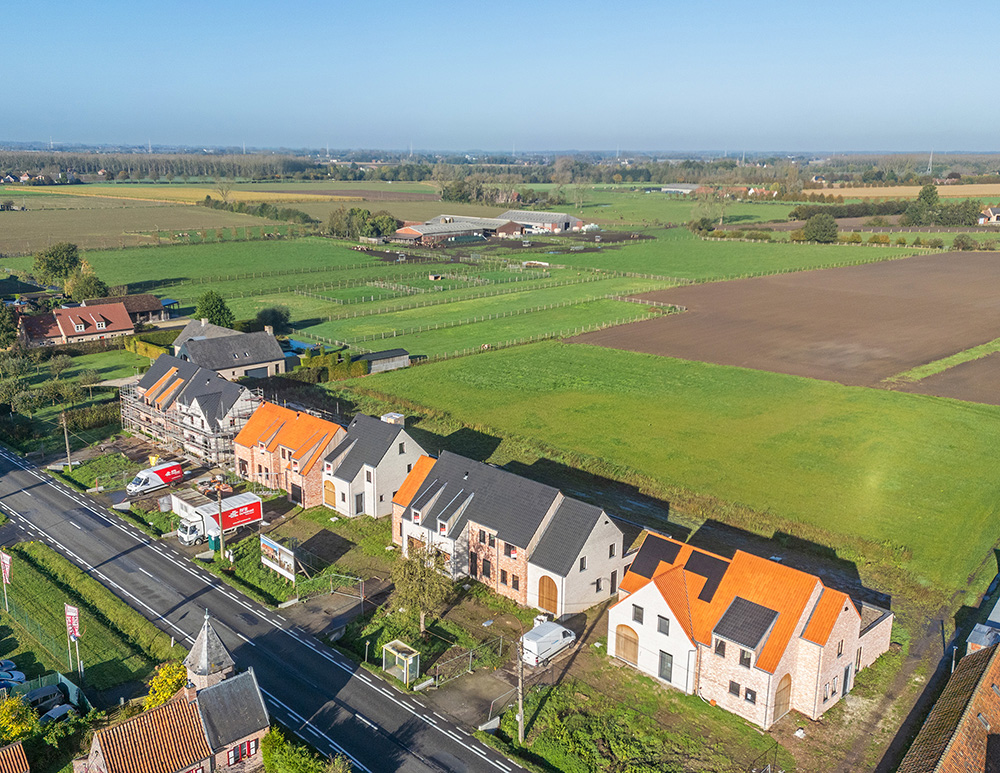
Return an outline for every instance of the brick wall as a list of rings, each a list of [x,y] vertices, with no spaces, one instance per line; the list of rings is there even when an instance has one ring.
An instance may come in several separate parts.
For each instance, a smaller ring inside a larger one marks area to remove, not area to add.
[[[887,651],[891,642],[891,635],[894,616],[890,615],[867,631],[860,639],[857,644],[862,648],[861,669],[868,667],[882,654]]]
[[[477,570],[476,578],[499,594],[512,600],[521,605],[527,605],[528,565],[527,551],[523,548],[517,548],[517,559],[505,555],[505,542],[495,537],[495,533],[471,521],[467,525],[469,552],[476,554]],[[484,559],[490,562],[490,578],[483,577],[482,568]],[[518,578],[518,591],[513,590],[513,576]],[[486,534],[484,543],[480,541],[480,531]],[[503,585],[501,572],[505,572],[507,583]],[[489,544],[492,536],[493,545]]]
[[[996,765],[996,759],[989,760],[988,756],[989,736],[1000,732],[1000,696],[993,689],[994,684],[1000,689],[1000,658],[994,657],[970,702],[963,720],[956,730],[951,747],[942,759],[938,769],[942,773],[967,773],[971,771],[989,771],[997,769],[987,764]],[[989,729],[981,723],[980,714],[989,725]],[[997,743],[995,739],[989,751],[994,752]]]
[[[846,609],[842,609],[822,651],[822,655],[819,674],[818,698],[817,702],[817,717],[833,706],[845,694],[844,669],[850,667],[850,682],[852,686],[856,673],[856,656],[860,631],[860,618],[853,604],[848,599],[845,604]],[[828,694],[828,699],[824,702],[823,697]],[[827,684],[830,690],[827,694]]]
[[[393,502],[391,515],[392,521],[392,543],[398,546],[402,546],[402,535],[401,531],[402,523],[402,515],[406,508]]]
[[[216,753],[214,770],[229,773],[250,773],[263,769],[262,753],[260,749],[260,742],[269,731],[269,727],[262,730],[242,738]],[[230,766],[228,760],[229,750],[252,740],[257,740],[257,751],[249,757],[241,760]]]
[[[707,700],[715,700],[718,706],[762,727],[766,726],[769,694],[772,690],[770,674],[755,667],[752,660],[750,669],[739,664],[741,646],[727,640],[725,656],[715,655],[715,644],[709,647],[699,644],[701,667],[699,689],[701,696]],[[752,703],[747,700],[747,689],[756,692],[756,702]],[[739,695],[730,693],[730,681],[739,685]]]

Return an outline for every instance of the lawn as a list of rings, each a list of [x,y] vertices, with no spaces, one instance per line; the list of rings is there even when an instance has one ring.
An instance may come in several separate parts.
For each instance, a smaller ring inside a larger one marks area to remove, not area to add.
[[[171,648],[169,638],[96,581],[46,546],[39,543],[23,543],[13,548],[14,560],[9,591],[14,620],[33,637],[43,652],[38,659],[44,663],[57,662],[61,670],[66,670],[66,626],[63,611],[64,602],[79,607],[81,635],[79,646],[85,672],[85,685],[100,690],[148,676],[158,662],[167,659],[183,657],[185,651],[179,646]]]
[[[723,240],[701,240],[685,228],[651,231],[657,238],[653,240],[643,240],[614,249],[606,248],[599,252],[581,253],[564,253],[550,259],[566,265],[643,273],[698,280],[728,279],[754,274],[801,270],[848,263],[872,262],[914,255],[913,249],[890,247],[806,244],[730,242]]]
[[[123,488],[135,474],[145,466],[143,463],[132,462],[121,453],[101,455],[74,466],[71,471],[64,471],[61,476],[77,486],[85,490],[98,486],[103,486],[107,488]]]
[[[834,383],[586,346],[551,342],[348,381],[348,389],[379,393],[418,412],[423,405],[490,434],[527,441],[558,461],[634,484],[672,502],[674,511],[694,520],[712,516],[767,534],[779,529],[836,548],[840,556],[856,563],[863,580],[892,594],[904,580],[897,570],[944,595],[963,587],[1000,538],[997,504],[1000,487],[992,473],[1000,441],[1000,408],[894,392],[846,387]],[[694,494],[750,507],[748,514]],[[960,543],[942,536],[962,530]],[[490,461],[509,462],[498,452]],[[603,503],[614,513],[614,500]]]

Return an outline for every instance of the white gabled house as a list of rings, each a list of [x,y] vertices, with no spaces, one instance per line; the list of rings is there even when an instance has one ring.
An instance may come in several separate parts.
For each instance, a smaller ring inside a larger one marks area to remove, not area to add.
[[[377,517],[391,515],[393,498],[424,451],[405,430],[403,415],[389,412],[379,419],[362,414],[357,415],[348,426],[346,436],[325,458],[323,472],[323,504],[345,516],[352,517],[364,514]]]

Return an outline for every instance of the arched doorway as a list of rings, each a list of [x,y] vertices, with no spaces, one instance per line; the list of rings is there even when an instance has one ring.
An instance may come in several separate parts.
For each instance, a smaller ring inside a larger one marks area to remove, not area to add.
[[[785,674],[779,682],[775,698],[775,711],[773,721],[776,721],[789,711],[790,707],[791,683],[791,678],[789,674]]]
[[[539,580],[538,590],[539,602],[539,607],[544,610],[554,615],[558,616],[558,593],[556,585],[553,579],[548,576],[541,576]]]
[[[616,649],[615,656],[634,666],[637,665],[638,655],[638,637],[634,630],[627,625],[621,624],[616,628]]]

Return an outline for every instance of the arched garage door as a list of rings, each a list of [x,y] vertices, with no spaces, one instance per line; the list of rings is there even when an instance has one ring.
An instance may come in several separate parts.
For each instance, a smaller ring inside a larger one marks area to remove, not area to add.
[[[539,580],[538,590],[539,602],[539,607],[544,610],[554,615],[558,615],[558,593],[556,585],[553,579],[547,576],[541,576]]]
[[[790,706],[791,684],[791,678],[789,674],[785,674],[779,682],[775,698],[775,711],[773,721],[776,721],[789,712]]]
[[[637,665],[638,655],[638,637],[634,630],[627,625],[621,624],[616,628],[616,647],[615,656],[634,666]]]

